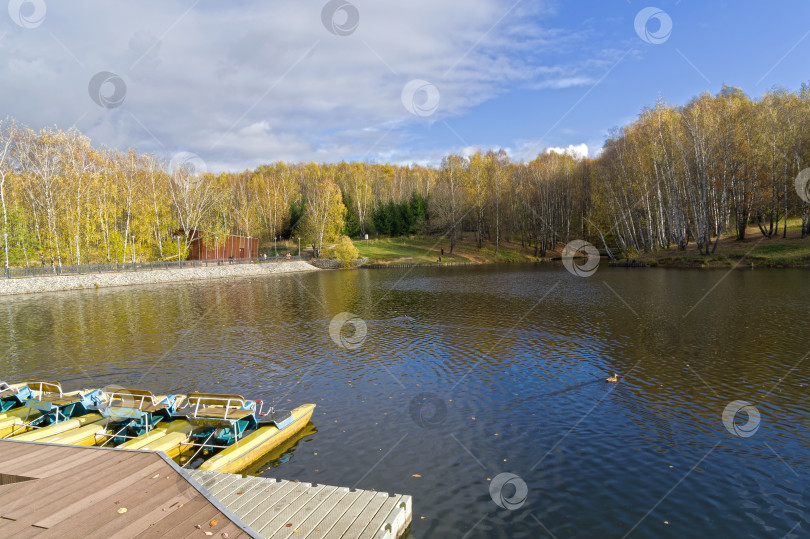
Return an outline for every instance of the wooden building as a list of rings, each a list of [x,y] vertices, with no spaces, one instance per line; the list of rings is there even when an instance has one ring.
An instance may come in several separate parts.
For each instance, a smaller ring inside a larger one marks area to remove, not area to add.
[[[227,260],[232,257],[235,259],[258,258],[259,238],[235,235],[223,235],[218,237],[205,231],[193,230],[189,232],[190,238],[190,247],[187,260]]]

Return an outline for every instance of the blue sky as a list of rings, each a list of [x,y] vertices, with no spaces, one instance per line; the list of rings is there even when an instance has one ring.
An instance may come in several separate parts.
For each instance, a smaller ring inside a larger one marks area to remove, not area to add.
[[[810,2],[790,0],[772,6],[761,2],[621,1],[409,0],[292,0],[223,2],[203,0],[123,2],[10,0],[7,17],[0,14],[0,105],[2,111],[31,126],[77,127],[98,145],[156,153],[168,161],[181,152],[196,154],[209,170],[239,170],[278,160],[332,162],[343,160],[435,164],[448,152],[468,153],[477,148],[506,148],[514,160],[529,160],[546,149],[586,145],[589,156],[596,156],[610,129],[625,125],[660,96],[670,103],[682,104],[704,91],[718,92],[724,83],[737,86],[757,98],[775,85],[794,90],[810,78]],[[120,90],[120,100],[92,96],[89,81],[105,71],[100,92],[108,98]],[[657,15],[637,31],[636,16],[650,6]],[[661,18],[671,21],[671,32],[659,35]]]
[[[660,1],[653,4],[669,14],[672,20],[672,33],[663,44],[648,44],[641,40],[634,30],[634,19],[639,9],[651,4],[639,2],[561,2],[553,4],[553,11],[537,18],[538,25],[563,29],[576,36],[576,46],[549,50],[544,56],[550,63],[584,64],[601,52],[613,50],[618,59],[607,67],[603,64],[586,71],[590,78],[589,82],[566,88],[531,89],[522,84],[511,86],[500,95],[446,122],[472,146],[515,146],[517,141],[537,142],[536,147],[588,144],[591,156],[598,151],[611,128],[631,122],[643,108],[653,104],[659,96],[669,103],[682,104],[704,91],[717,93],[724,83],[740,87],[752,97],[758,97],[775,86],[796,90],[810,79],[810,2],[785,2],[779,7],[758,2],[726,2]],[[414,129],[414,137],[422,134],[436,146],[452,146],[459,138],[444,125],[440,124],[427,129]]]

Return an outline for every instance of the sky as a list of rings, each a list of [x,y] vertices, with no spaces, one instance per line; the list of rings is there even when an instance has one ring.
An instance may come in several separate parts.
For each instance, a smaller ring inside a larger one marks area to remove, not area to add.
[[[153,153],[168,161],[193,159],[198,168],[215,171],[251,169],[270,162],[338,161],[436,165],[450,152],[469,155],[478,149],[505,149],[514,161],[528,161],[545,151],[566,151],[595,158],[612,130],[631,123],[643,109],[661,99],[678,106],[705,91],[715,94],[727,83],[757,98],[775,86],[795,90],[810,79],[810,1],[787,0],[773,4],[757,1],[633,0],[555,1],[531,0],[255,0],[101,1],[9,0],[7,14],[0,13],[0,116],[8,115],[32,127],[77,128],[97,145]]]

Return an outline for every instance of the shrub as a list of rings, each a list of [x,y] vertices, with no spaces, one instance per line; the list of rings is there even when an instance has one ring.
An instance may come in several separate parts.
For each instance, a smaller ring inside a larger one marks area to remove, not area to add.
[[[345,236],[341,236],[336,246],[332,250],[336,259],[341,262],[344,268],[351,267],[352,263],[358,258],[359,252],[349,237]]]

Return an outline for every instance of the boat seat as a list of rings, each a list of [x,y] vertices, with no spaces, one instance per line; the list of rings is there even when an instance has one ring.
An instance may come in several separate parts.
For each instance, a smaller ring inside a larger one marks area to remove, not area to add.
[[[40,393],[39,400],[50,403],[53,405],[60,407],[69,405],[79,401],[80,399],[76,396],[66,396],[55,393],[49,393]]]
[[[126,400],[115,400],[110,403],[110,407],[115,407],[133,409],[148,413],[154,413],[168,408],[168,404],[164,403],[145,403],[143,404],[139,402],[134,404],[130,401]]]
[[[224,407],[206,407],[197,411],[196,417],[211,418],[240,420],[253,414],[253,410],[238,409],[232,408],[227,409]]]
[[[166,403],[160,403],[158,404],[151,404],[143,408],[142,411],[149,413],[154,413],[168,408],[170,406]]]

